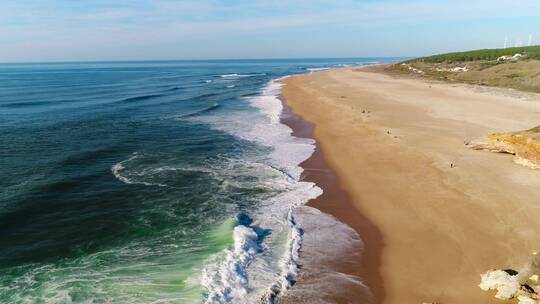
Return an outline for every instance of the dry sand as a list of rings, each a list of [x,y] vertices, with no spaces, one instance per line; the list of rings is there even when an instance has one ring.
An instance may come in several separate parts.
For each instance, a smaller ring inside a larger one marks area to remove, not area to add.
[[[315,124],[314,134],[327,164],[338,174],[340,187],[346,191],[360,215],[348,212],[337,201],[332,205],[319,206],[357,229],[365,244],[365,253],[358,271],[375,295],[377,302],[394,304],[421,303],[505,303],[493,299],[493,295],[478,289],[479,274],[493,268],[515,268],[526,262],[531,252],[540,249],[540,172],[515,164],[510,155],[469,150],[463,142],[485,136],[489,131],[509,131],[527,129],[540,123],[540,96],[527,100],[487,90],[478,90],[468,86],[426,82],[421,80],[399,79],[366,70],[352,69],[338,69],[288,78],[284,82],[283,95],[292,112]],[[361,303],[352,297],[348,303]]]

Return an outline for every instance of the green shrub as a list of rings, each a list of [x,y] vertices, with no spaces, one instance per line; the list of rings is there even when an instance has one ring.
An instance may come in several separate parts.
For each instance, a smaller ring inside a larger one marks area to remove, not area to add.
[[[436,63],[453,61],[456,62],[461,62],[477,60],[495,60],[500,57],[506,55],[513,55],[518,53],[526,56],[530,59],[540,59],[540,45],[536,46],[520,47],[507,48],[505,49],[486,49],[463,52],[450,53],[420,58],[411,61],[418,61],[416,60],[427,62]]]

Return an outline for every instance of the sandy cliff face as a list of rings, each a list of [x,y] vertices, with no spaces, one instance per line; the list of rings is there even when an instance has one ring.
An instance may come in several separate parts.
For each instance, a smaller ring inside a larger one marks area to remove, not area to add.
[[[493,133],[489,134],[485,143],[474,143],[470,145],[473,149],[494,151],[493,152],[507,153],[515,155],[515,162],[532,168],[539,169],[540,167],[540,133],[539,126],[535,128],[527,131],[507,133]]]

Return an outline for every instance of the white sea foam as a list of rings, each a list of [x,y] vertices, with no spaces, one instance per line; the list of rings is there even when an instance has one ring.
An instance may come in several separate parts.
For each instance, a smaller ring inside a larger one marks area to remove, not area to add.
[[[260,95],[248,98],[248,103],[259,110],[257,112],[247,111],[235,115],[194,117],[193,120],[210,124],[214,127],[242,138],[271,148],[269,154],[258,162],[259,169],[270,189],[278,192],[267,199],[250,215],[253,219],[252,227],[237,226],[234,230],[247,228],[257,232],[268,230],[272,233],[259,235],[261,253],[252,251],[252,246],[237,246],[244,243],[245,233],[238,238],[235,231],[235,248],[219,255],[208,262],[200,283],[207,289],[207,303],[256,303],[264,299],[270,304],[278,294],[288,289],[295,280],[299,267],[299,252],[302,242],[302,230],[296,225],[295,208],[322,194],[322,190],[313,183],[299,181],[302,170],[299,164],[311,156],[315,148],[313,139],[298,138],[291,135],[292,129],[281,123],[280,116],[283,110],[282,101],[278,98],[282,85],[279,79],[270,82],[264,87]],[[242,165],[253,167],[254,163]]]
[[[299,271],[299,255],[303,240],[303,231],[297,224],[294,214],[295,209],[291,208],[289,215],[290,232],[289,241],[287,242],[286,251],[281,260],[280,259],[281,273],[280,278],[275,284],[270,287],[266,297],[268,302],[272,302],[278,294],[290,288],[295,281]]]
[[[244,74],[232,73],[230,74],[225,74],[219,75],[219,77],[224,78],[231,78],[233,79],[238,78],[251,77],[259,76],[263,76],[267,75],[264,73],[248,74]]]
[[[188,118],[195,122],[204,123],[208,124],[215,128],[232,134],[240,138],[260,144],[272,148],[267,161],[274,167],[284,172],[292,178],[298,180],[302,171],[298,164],[310,157],[315,148],[315,140],[306,138],[300,138],[292,136],[292,129],[280,122],[280,116],[283,110],[283,105],[279,97],[280,92],[282,85],[279,81],[287,77],[283,77],[269,82],[263,89],[260,95],[246,98],[249,104],[258,109],[258,112],[248,111],[240,111],[231,115],[208,115]]]
[[[135,160],[140,156],[136,151],[132,156],[127,159],[116,164],[111,167],[111,171],[116,178],[121,181],[127,184],[141,184],[147,186],[152,186],[167,187],[167,185],[159,183],[152,183],[144,180],[144,173],[136,172],[133,174],[127,173],[126,175],[124,172],[129,163]]]
[[[315,141],[312,139],[300,138],[292,136],[292,129],[280,122],[280,116],[283,110],[283,105],[279,97],[282,85],[280,81],[285,78],[281,78],[276,80],[269,82],[260,96],[253,97],[249,99],[250,103],[259,109],[270,121],[268,124],[259,124],[255,125],[250,129],[242,131],[241,136],[254,140],[264,145],[272,147],[273,151],[271,157],[286,173],[296,180],[299,180],[302,169],[299,164],[311,156],[315,148]]]
[[[116,178],[125,183],[129,183],[127,184],[133,183],[129,179],[125,177],[120,174],[120,171],[124,170],[126,168],[123,166],[123,162],[120,162],[112,166],[111,171]]]
[[[234,228],[233,236],[234,242],[234,248],[226,251],[223,260],[212,264],[203,271],[202,280],[202,284],[208,291],[206,303],[238,303],[244,299],[248,292],[248,280],[246,270],[251,261],[255,258],[255,255],[259,252],[258,237],[257,233],[251,228],[243,225],[239,225]]]
[[[331,69],[328,67],[319,67],[317,68],[307,68],[306,70],[313,73],[314,72],[322,71]]]
[[[283,301],[287,303],[298,303],[329,304],[334,303],[352,299],[361,299],[367,303],[374,303],[373,296],[368,287],[363,283],[359,277],[338,272],[334,269],[336,265],[342,265],[362,254],[364,245],[356,231],[348,225],[342,223],[332,216],[324,213],[317,209],[307,206],[302,206],[295,209],[297,225],[303,231],[302,240],[302,251],[309,254],[302,255],[303,279],[296,284],[294,288],[281,295]]]
[[[265,303],[271,303],[278,294],[288,289],[294,282],[299,269],[299,252],[302,242],[303,231],[297,226],[295,215],[295,208],[322,194],[322,190],[312,183],[302,182],[292,179],[284,173],[264,165],[261,170],[278,173],[271,181],[273,189],[282,189],[279,194],[268,199],[260,207],[252,216],[254,221],[252,225],[260,230],[271,229],[273,233],[269,236],[255,234],[255,228],[240,225],[234,228],[234,249],[228,250],[209,261],[200,281],[207,291],[207,303],[255,303],[262,299],[266,299]],[[220,170],[218,174],[241,174],[241,172],[229,172]],[[257,238],[262,238],[262,245],[256,245],[253,241]],[[254,250],[258,248],[265,251],[265,256]],[[244,183],[243,188],[250,185]]]
[[[121,181],[127,184],[133,184],[134,182],[125,176],[120,173],[125,169],[125,168],[124,164],[136,158],[138,153],[134,153],[131,157],[114,165],[111,167],[111,171],[116,178]]]

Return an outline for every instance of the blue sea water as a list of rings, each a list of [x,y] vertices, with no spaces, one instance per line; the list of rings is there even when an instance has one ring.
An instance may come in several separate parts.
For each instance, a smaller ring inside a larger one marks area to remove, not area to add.
[[[321,194],[316,185],[300,181],[299,163],[312,154],[313,140],[291,137],[289,128],[280,123],[279,78],[321,68],[389,61],[389,59],[364,59],[268,60],[0,64],[0,303],[245,303],[268,302],[289,287],[298,270],[295,251],[301,245],[301,231],[295,227],[294,208]]]

